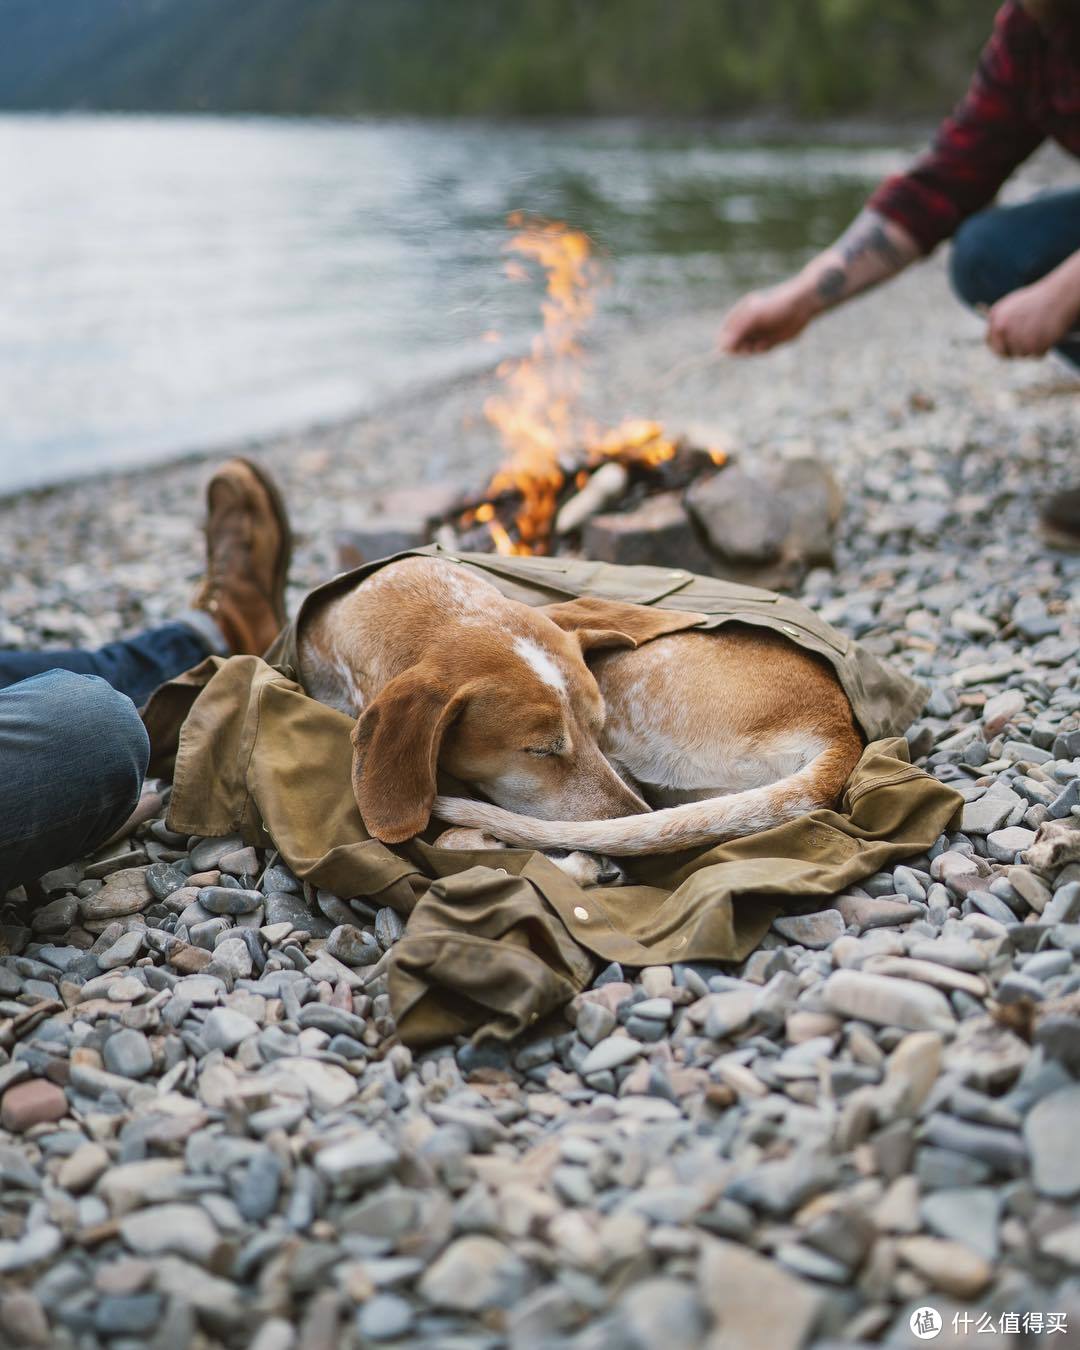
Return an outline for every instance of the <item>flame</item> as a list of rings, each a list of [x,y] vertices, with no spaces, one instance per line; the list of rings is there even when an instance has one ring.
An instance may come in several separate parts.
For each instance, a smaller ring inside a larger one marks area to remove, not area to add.
[[[565,476],[561,463],[577,441],[575,413],[581,382],[579,338],[594,315],[594,290],[599,277],[588,236],[560,222],[527,218],[516,212],[508,220],[515,232],[505,247],[516,256],[507,263],[506,272],[514,280],[529,278],[527,263],[540,268],[546,279],[546,295],[541,307],[543,323],[524,357],[506,360],[496,370],[504,385],[503,392],[486,400],[484,411],[509,453],[508,463],[493,476],[487,490],[492,496],[515,488],[523,499],[515,517],[518,541],[487,517],[492,536],[499,552],[536,552],[553,519]]]
[[[525,356],[501,362],[496,372],[503,383],[502,392],[487,399],[483,410],[509,453],[506,463],[494,474],[486,490],[491,498],[510,491],[521,497],[513,519],[513,533],[496,519],[496,508],[490,500],[462,517],[461,525],[486,524],[498,552],[509,554],[545,553],[567,473],[574,473],[574,486],[583,487],[590,470],[611,457],[630,465],[655,467],[674,457],[679,445],[657,422],[628,418],[614,428],[600,429],[583,421],[578,413],[581,391],[581,338],[595,315],[595,290],[603,278],[588,236],[562,222],[531,218],[516,212],[507,219],[514,233],[505,248],[512,254],[504,269],[512,280],[526,280],[540,269],[547,288],[541,307],[542,325]],[[714,451],[714,462],[722,463],[727,456]],[[583,449],[587,469],[580,468]]]
[[[594,434],[586,441],[586,449],[591,461],[599,462],[607,458],[617,457],[626,463],[637,463],[650,467],[654,467],[674,457],[678,448],[677,442],[666,434],[660,423],[642,419],[624,419],[619,425],[601,434]]]

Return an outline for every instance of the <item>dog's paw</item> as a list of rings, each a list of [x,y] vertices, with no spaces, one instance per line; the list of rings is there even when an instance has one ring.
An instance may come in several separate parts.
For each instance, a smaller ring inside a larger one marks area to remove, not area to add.
[[[443,832],[434,841],[434,847],[461,851],[482,851],[506,848],[505,844],[487,832],[477,828],[454,827]]]
[[[1080,824],[1071,820],[1045,821],[1040,827],[1034,842],[1024,855],[1024,862],[1042,873],[1055,873],[1070,862],[1080,861]]]
[[[578,851],[551,850],[545,852],[545,856],[574,880],[583,887],[616,885],[624,883],[626,879],[624,872],[615,860],[607,856]]]

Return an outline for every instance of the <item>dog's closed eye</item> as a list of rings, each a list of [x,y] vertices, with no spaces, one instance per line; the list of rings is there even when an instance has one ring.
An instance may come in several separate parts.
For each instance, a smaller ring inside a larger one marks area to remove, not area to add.
[[[535,757],[548,757],[561,754],[566,750],[566,740],[561,737],[547,745],[541,746],[524,746],[524,752]]]

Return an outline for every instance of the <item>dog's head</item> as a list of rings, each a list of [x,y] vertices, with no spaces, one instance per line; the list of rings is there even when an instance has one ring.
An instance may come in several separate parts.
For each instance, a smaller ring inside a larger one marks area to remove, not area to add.
[[[482,625],[456,626],[448,637],[434,640],[424,660],[394,678],[364,710],[353,731],[353,788],[367,830],[385,843],[403,842],[426,828],[436,792],[436,770],[441,767],[507,809],[547,819],[598,819],[643,812],[649,807],[617,774],[598,748],[605,712],[599,689],[585,661],[587,651],[632,646],[686,624],[686,616],[605,601],[583,600],[517,612],[511,630]]]

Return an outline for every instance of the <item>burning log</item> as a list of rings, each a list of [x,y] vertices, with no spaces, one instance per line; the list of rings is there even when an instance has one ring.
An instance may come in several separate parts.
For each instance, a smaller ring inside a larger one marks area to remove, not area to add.
[[[584,487],[561,506],[555,518],[554,531],[556,535],[563,536],[573,533],[581,528],[588,519],[619,499],[625,493],[630,477],[629,470],[620,462],[612,460],[601,465],[589,478]]]

